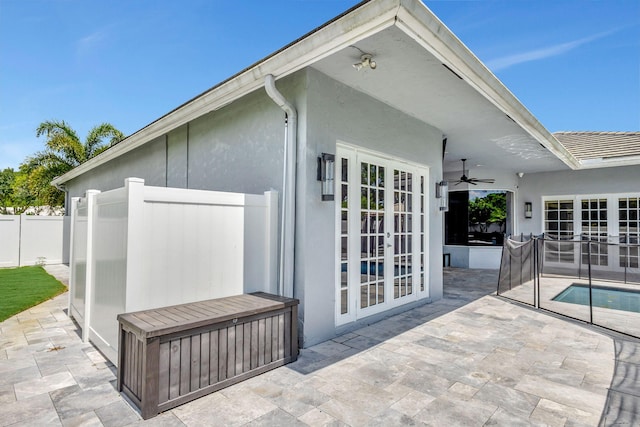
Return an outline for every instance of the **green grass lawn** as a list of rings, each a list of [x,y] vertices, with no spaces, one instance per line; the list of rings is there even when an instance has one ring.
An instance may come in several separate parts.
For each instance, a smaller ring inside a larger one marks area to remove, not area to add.
[[[0,322],[14,315],[49,299],[64,292],[67,288],[48,273],[40,266],[29,266],[16,268],[0,269]]]

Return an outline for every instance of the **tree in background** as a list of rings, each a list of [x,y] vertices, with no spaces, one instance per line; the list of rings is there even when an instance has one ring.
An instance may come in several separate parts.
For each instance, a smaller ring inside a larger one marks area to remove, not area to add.
[[[30,193],[28,182],[27,175],[19,171],[15,171],[11,168],[6,168],[0,172],[0,214],[13,214],[18,215],[24,213],[29,207],[34,205],[35,197]]]
[[[13,184],[15,180],[15,171],[11,168],[6,168],[0,172],[0,214],[7,214],[7,208],[12,207],[13,201]]]
[[[60,206],[64,204],[64,193],[50,184],[55,177],[60,176],[99,154],[124,139],[125,135],[108,122],[92,127],[83,143],[75,131],[65,121],[43,121],[36,130],[36,137],[45,136],[45,149],[26,159],[20,167],[20,172],[26,176],[26,190],[33,196],[35,205]]]
[[[469,201],[469,223],[479,226],[482,232],[486,232],[489,224],[495,223],[500,225],[501,229],[503,228],[506,221],[507,212],[506,199],[506,193],[489,193],[483,197],[479,197]]]

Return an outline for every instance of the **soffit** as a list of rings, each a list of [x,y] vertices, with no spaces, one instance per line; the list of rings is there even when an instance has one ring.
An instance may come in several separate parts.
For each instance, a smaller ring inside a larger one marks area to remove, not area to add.
[[[474,164],[484,164],[488,167],[512,166],[513,170],[528,172],[567,169],[560,158],[573,167],[579,167],[577,162],[439,20],[419,0],[381,0],[364,2],[305,36],[179,107],[92,159],[53,181],[54,185],[61,184],[122,155],[202,115],[220,108],[253,91],[263,89],[265,75],[271,74],[279,79],[311,65],[333,78],[432,125],[441,129],[448,139],[448,151],[445,161],[445,170],[455,170],[459,158],[466,157]],[[375,54],[379,67],[375,72],[357,73],[351,66],[360,56],[358,51],[348,46],[355,45]],[[452,68],[464,71],[464,82],[453,76],[441,65],[442,61],[448,61]],[[544,143],[556,156],[549,154],[538,142]],[[513,122],[501,111],[509,112],[517,123]]]
[[[538,140],[515,122],[468,83],[443,66],[441,61],[425,49],[398,27],[393,26],[358,42],[355,46],[345,48],[313,64],[313,68],[344,84],[364,93],[405,113],[440,129],[447,139],[444,167],[445,171],[455,171],[461,169],[460,158],[467,158],[473,167],[479,164],[486,168],[506,169],[526,173],[568,169],[566,165],[540,144]],[[357,71],[352,65],[360,60],[361,51],[372,53],[377,65],[375,70],[367,68]]]

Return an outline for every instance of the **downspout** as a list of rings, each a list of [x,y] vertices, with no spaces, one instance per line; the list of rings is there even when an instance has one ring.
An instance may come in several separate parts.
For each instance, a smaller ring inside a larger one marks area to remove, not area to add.
[[[293,297],[295,228],[296,176],[297,126],[297,111],[276,88],[274,76],[270,74],[265,77],[265,89],[268,95],[285,113],[285,133],[282,202],[282,210],[280,239],[279,282],[279,294],[288,297]]]
[[[55,183],[57,184],[53,184],[56,189],[63,192],[65,194],[64,198],[65,208],[65,215],[70,215],[70,211],[67,210],[71,207],[70,206],[69,194],[65,184],[61,184]]]

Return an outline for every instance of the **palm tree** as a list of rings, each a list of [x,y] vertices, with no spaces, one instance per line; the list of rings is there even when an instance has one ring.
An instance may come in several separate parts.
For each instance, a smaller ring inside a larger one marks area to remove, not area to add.
[[[75,132],[65,121],[43,121],[36,130],[36,137],[45,136],[45,149],[26,159],[19,169],[29,175],[29,188],[40,204],[54,206],[61,206],[64,202],[64,194],[49,184],[52,179],[65,173],[76,167],[124,139],[125,135],[109,123],[103,123],[92,128],[83,143]]]

